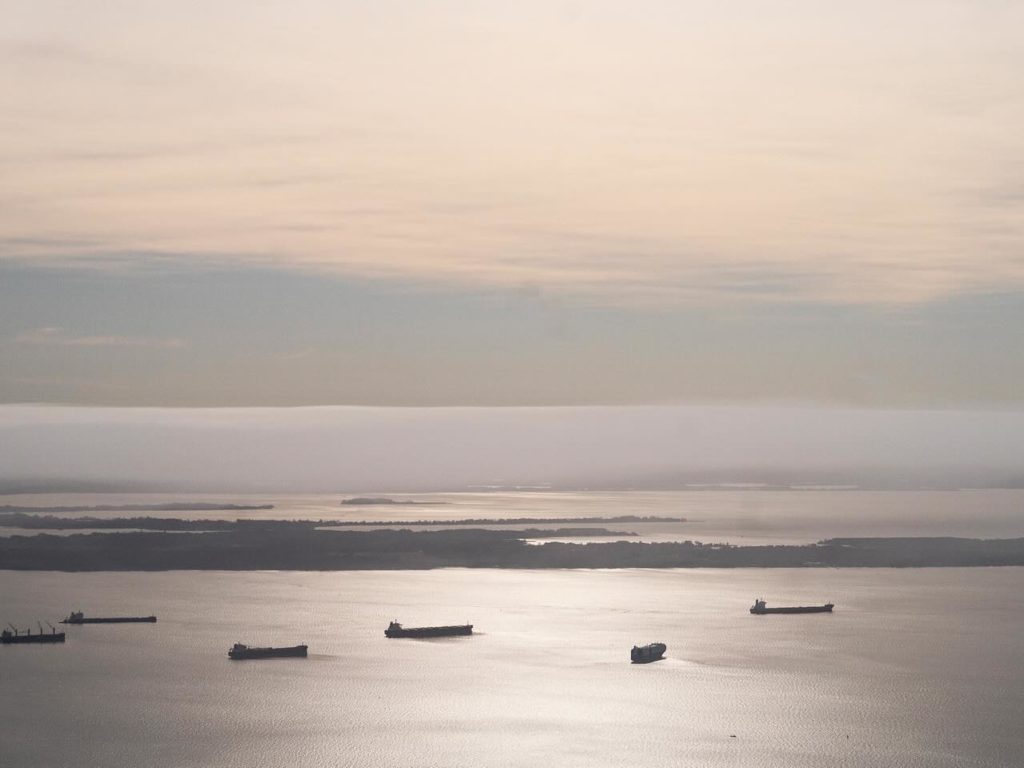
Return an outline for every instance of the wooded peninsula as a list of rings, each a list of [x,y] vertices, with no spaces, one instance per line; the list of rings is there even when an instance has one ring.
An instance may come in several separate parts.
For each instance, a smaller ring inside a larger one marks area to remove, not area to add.
[[[234,523],[228,530],[88,533],[65,535],[40,534],[0,537],[0,569],[72,571],[250,570],[367,570],[428,569],[446,567],[539,569],[554,568],[897,567],[1001,566],[1024,565],[1024,539],[908,538],[844,538],[803,545],[740,546],[694,542],[649,543],[624,540],[636,535],[592,527],[504,530],[471,528],[419,531],[392,528],[364,531],[328,530],[301,523],[281,521]],[[538,543],[536,539],[610,537],[617,540],[574,543],[551,541]]]

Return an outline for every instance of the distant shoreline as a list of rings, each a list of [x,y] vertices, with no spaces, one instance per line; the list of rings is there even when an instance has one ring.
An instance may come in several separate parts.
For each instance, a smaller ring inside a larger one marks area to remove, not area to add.
[[[435,506],[450,505],[452,502],[444,501],[396,500],[384,497],[357,497],[353,498],[345,499],[339,503],[343,506]]]
[[[45,514],[37,514],[0,507],[0,529],[9,528],[40,530],[106,529],[113,531],[128,529],[154,531],[209,531],[250,530],[257,528],[373,528],[448,527],[520,525],[580,525],[674,523],[686,523],[686,518],[626,515],[611,517],[504,518],[498,519],[477,518],[452,520],[418,520],[414,521],[394,520],[355,521],[327,519],[314,520],[310,519],[289,520],[279,519],[192,519],[147,517],[123,517],[109,518],[56,516],[53,512],[40,509]],[[243,507],[224,507],[219,510],[250,509]],[[109,511],[91,506],[87,511]],[[57,508],[69,513],[74,508]],[[129,511],[123,508],[115,508],[119,511]],[[134,508],[130,511],[146,511]],[[274,508],[269,505],[260,509]]]
[[[101,512],[177,512],[200,511],[258,511],[275,509],[273,504],[250,505],[198,502],[172,502],[153,504],[132,504],[114,505],[110,504],[92,505],[39,507],[31,506],[0,505],[0,514],[67,514]]]
[[[609,517],[560,517],[538,518],[527,517],[511,518],[468,518],[447,520],[439,519],[410,521],[406,520],[386,520],[364,521],[332,520],[319,522],[320,527],[358,527],[381,526],[387,527],[406,526],[454,527],[463,526],[535,525],[562,524],[614,524],[685,523],[690,521],[681,517],[621,515]]]
[[[694,568],[812,568],[1024,566],[1024,539],[908,538],[844,538],[803,545],[752,545],[706,544],[694,541],[649,543],[623,540],[586,543],[547,542],[529,545],[523,539],[608,536],[623,539],[634,534],[591,528],[507,530],[482,529],[326,531],[304,525],[247,523],[230,530],[188,533],[168,532],[134,532],[0,537],[0,570],[95,571],[236,570],[422,570],[447,567],[535,569]]]

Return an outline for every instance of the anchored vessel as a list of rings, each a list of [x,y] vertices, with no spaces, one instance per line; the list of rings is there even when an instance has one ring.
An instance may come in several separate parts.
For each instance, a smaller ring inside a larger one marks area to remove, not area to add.
[[[65,619],[60,622],[64,624],[72,624],[76,625],[83,624],[122,623],[154,623],[158,620],[155,616],[137,617],[85,617],[82,611],[77,612],[73,612]]]
[[[415,638],[471,635],[473,628],[472,624],[448,626],[404,628],[398,621],[392,621],[384,633],[387,638]]]
[[[228,658],[235,660],[294,657],[307,657],[307,645],[300,645],[292,647],[282,647],[278,648],[268,647],[251,647],[236,642],[228,652]]]
[[[802,606],[767,608],[766,601],[762,599],[756,599],[754,604],[750,609],[750,613],[758,615],[771,614],[798,614],[813,613],[832,612],[834,606],[833,602],[818,606]]]
[[[4,629],[0,635],[0,643],[5,644],[50,643],[61,643],[65,642],[65,633],[56,631],[54,627],[47,622],[51,629],[50,633],[43,632],[40,624],[38,633],[34,634],[29,630],[20,631],[9,624],[10,629]]]
[[[634,646],[631,651],[631,659],[632,663],[648,663],[662,659],[664,654],[667,649],[666,645],[662,643],[653,643],[643,646]]]

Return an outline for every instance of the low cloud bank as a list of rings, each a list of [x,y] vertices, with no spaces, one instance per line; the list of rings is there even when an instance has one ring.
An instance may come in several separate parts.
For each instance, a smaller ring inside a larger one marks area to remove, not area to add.
[[[736,483],[779,485],[856,485],[862,487],[1024,487],[1024,412],[859,410],[787,406],[728,407],[713,406],[506,408],[370,408],[346,407],[193,409],[106,408],[41,405],[0,405],[0,492],[124,487],[128,490],[262,491],[453,490],[490,486],[550,486],[554,488],[673,488]]]

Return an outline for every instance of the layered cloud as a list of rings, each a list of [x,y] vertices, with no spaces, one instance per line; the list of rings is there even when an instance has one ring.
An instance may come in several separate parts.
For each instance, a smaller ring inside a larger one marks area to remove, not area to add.
[[[754,301],[900,305],[1024,285],[1024,79],[1024,10],[1014,4],[961,2],[860,3],[847,8],[818,3],[555,3],[480,4],[330,3],[253,4],[225,2],[71,6],[43,1],[8,10],[0,51],[0,259],[122,270],[155,263],[259,266],[474,287],[493,286],[578,295],[599,303],[672,305]]]

